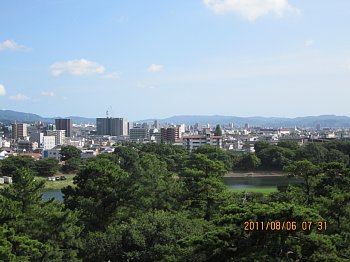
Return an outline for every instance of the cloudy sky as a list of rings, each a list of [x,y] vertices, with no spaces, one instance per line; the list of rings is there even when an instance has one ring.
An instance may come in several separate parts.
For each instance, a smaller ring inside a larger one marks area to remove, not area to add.
[[[350,0],[323,1],[313,0],[152,0],[145,1],[133,0],[74,0],[12,0],[0,2],[0,108],[35,113],[45,116],[57,116],[78,115],[88,117],[104,116],[107,108],[114,117],[126,117],[131,120],[150,118],[159,118],[182,114],[254,116],[276,116],[289,117],[326,114],[350,115],[349,99],[350,95]]]

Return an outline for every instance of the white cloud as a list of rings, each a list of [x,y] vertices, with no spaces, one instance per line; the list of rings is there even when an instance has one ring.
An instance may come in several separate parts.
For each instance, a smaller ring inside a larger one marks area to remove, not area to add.
[[[54,64],[50,66],[51,72],[52,75],[56,77],[60,76],[65,73],[68,74],[76,76],[90,75],[95,74],[100,74],[104,73],[105,69],[104,66],[98,64],[98,63],[94,62],[84,59],[77,59],[75,60],[70,60],[70,61],[54,63]]]
[[[45,91],[41,92],[41,95],[46,96],[54,97],[56,94],[54,92],[50,91]]]
[[[274,13],[278,16],[283,16],[287,12],[299,15],[300,11],[288,3],[288,0],[203,0],[204,5],[213,11],[217,14],[224,14],[233,12],[250,21],[255,21],[258,17],[266,15],[270,13]]]
[[[152,72],[157,72],[161,71],[164,67],[164,65],[158,64],[151,64],[147,69],[147,71]]]
[[[22,45],[17,44],[15,41],[11,40],[6,40],[0,43],[0,52],[3,51],[7,50],[14,51],[25,51],[30,49]]]
[[[307,39],[305,42],[305,46],[308,47],[310,47],[314,45],[314,40],[312,39]]]
[[[30,99],[29,97],[24,95],[20,93],[18,93],[18,94],[14,96],[12,96],[8,97],[12,100],[19,101],[23,101],[30,100]]]
[[[6,94],[6,90],[4,85],[0,84],[0,96],[5,96]]]
[[[113,72],[109,73],[105,74],[104,73],[103,78],[108,79],[116,79],[114,80],[119,79],[121,78],[121,74],[117,72]]]

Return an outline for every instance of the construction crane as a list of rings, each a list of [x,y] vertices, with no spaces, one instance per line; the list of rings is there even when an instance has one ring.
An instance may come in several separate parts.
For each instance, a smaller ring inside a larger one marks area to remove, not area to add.
[[[109,106],[106,111],[106,118],[113,117],[113,115],[112,106]]]

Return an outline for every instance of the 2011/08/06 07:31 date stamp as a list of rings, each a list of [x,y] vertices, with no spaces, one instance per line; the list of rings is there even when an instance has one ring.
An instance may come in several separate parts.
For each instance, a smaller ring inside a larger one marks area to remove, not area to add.
[[[243,230],[246,231],[301,231],[299,230],[306,231],[312,231],[310,230],[315,229],[318,231],[326,231],[327,229],[327,222],[325,221],[316,221],[318,222],[308,221],[297,222],[295,221],[245,221],[244,223]]]

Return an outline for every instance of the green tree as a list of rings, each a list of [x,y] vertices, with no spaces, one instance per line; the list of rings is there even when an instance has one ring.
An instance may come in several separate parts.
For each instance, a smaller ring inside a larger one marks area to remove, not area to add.
[[[65,146],[62,146],[60,153],[62,162],[63,161],[66,161],[72,158],[80,158],[81,152],[82,151],[74,146],[68,145]]]
[[[244,155],[237,164],[237,168],[238,167],[241,169],[251,171],[249,170],[254,170],[258,169],[261,165],[261,160],[254,154],[246,154],[248,155]]]
[[[192,251],[192,247],[182,247],[178,244],[180,240],[190,236],[194,237],[203,234],[209,227],[205,221],[197,219],[189,219],[186,213],[180,212],[175,213],[159,210],[154,212],[146,212],[136,217],[130,217],[127,221],[120,223],[114,222],[109,226],[105,232],[94,232],[89,234],[86,238],[86,243],[84,249],[84,261],[189,261]]]
[[[234,156],[229,152],[215,146],[207,145],[199,147],[193,152],[193,153],[206,155],[209,159],[214,160],[220,161],[224,163],[225,168],[227,171],[231,171],[233,166],[233,160]]]
[[[125,200],[126,184],[125,182],[128,176],[128,174],[115,164],[106,159],[97,158],[89,162],[74,178],[75,187],[68,186],[61,191],[64,193],[64,202],[69,209],[80,211],[81,215],[81,221],[85,224],[87,229],[92,231],[102,229],[114,219],[114,216],[117,209]]]
[[[1,192],[3,196],[9,199],[18,203],[22,212],[25,212],[34,205],[37,205],[41,201],[42,195],[41,190],[43,187],[45,182],[41,181],[39,182],[34,180],[34,176],[33,172],[29,169],[25,168],[18,168],[12,175],[13,183],[11,186],[7,187]]]
[[[189,159],[185,163],[185,167],[180,174],[180,179],[184,182],[185,188],[185,206],[198,217],[202,217],[210,221],[216,213],[218,207],[222,201],[221,196],[225,188],[222,179],[226,171],[222,162],[215,160],[210,160],[206,155],[200,154],[192,154]]]
[[[320,172],[322,175],[320,178],[318,185],[315,189],[319,196],[325,196],[333,190],[338,189],[343,192],[348,192],[350,188],[350,169],[343,164],[338,162],[331,162],[329,163],[325,163],[319,166],[320,168]]]
[[[303,221],[319,221],[323,219],[315,210],[294,204],[286,203],[270,203],[266,204],[258,203],[248,203],[247,205],[241,206],[232,204],[224,208],[222,215],[213,221],[216,226],[214,229],[206,231],[201,237],[190,237],[180,241],[180,245],[193,247],[194,251],[191,257],[196,257],[198,261],[305,261],[346,261],[336,247],[338,240],[324,234],[318,234],[314,227],[310,231],[294,230],[266,230],[266,226],[268,222],[295,222],[296,227],[300,228]],[[247,222],[253,222],[255,227],[261,227],[261,221],[265,226],[265,230],[244,230]],[[259,221],[258,225],[252,221]]]
[[[35,163],[35,169],[38,176],[48,177],[54,175],[59,169],[59,167],[58,160],[53,158],[49,158],[45,159],[37,160]]]
[[[147,143],[148,144],[143,144],[140,148],[140,152],[149,153],[156,155],[158,159],[162,160],[162,161],[166,162],[168,170],[174,172],[179,172],[183,166],[183,161],[187,158],[188,154],[183,146],[173,145],[169,144]]]
[[[296,153],[296,156],[297,160],[308,160],[315,164],[319,164],[324,162],[327,160],[326,157],[328,151],[327,150],[324,146],[316,143],[310,143],[305,146],[301,147],[300,148]]]
[[[262,150],[270,147],[272,145],[269,142],[265,141],[259,141],[254,144],[254,149],[256,154],[259,155],[259,154]]]
[[[83,163],[82,159],[74,157],[75,158],[71,158],[65,161],[64,165],[62,165],[61,170],[64,173],[76,173],[80,170]]]
[[[15,230],[16,234],[35,241],[39,243],[45,243],[46,249],[41,251],[43,256],[38,259],[28,259],[36,261],[74,261],[77,256],[77,252],[80,241],[78,238],[82,228],[78,225],[78,218],[77,214],[65,209],[62,203],[54,201],[43,202],[42,199],[43,182],[34,181],[34,177],[30,170],[23,168],[17,170],[13,176],[13,184],[0,191],[0,205],[2,209],[0,213],[0,220]]]
[[[11,176],[16,172],[18,168],[27,168],[32,170],[33,172],[35,169],[35,162],[33,158],[28,156],[11,156],[1,161],[1,173],[5,176]]]
[[[281,141],[277,143],[277,146],[281,147],[288,148],[295,151],[296,150],[300,148],[299,144],[297,143],[299,142],[288,140],[284,140],[286,141]]]
[[[217,124],[215,130],[214,135],[217,136],[222,136],[222,132],[221,128],[219,124]]]
[[[340,151],[336,149],[330,149],[326,154],[325,158],[327,162],[335,162],[344,163],[346,165],[350,164],[349,163],[349,155],[346,155]]]
[[[275,146],[274,145],[263,149],[256,154],[261,161],[262,166],[267,169],[273,169],[282,170],[284,166],[289,165],[287,164],[291,163],[294,158],[294,153],[291,149]]]
[[[13,228],[9,228],[6,226],[0,226],[0,261],[42,261],[45,255],[49,248],[44,244],[36,240],[31,239],[27,236],[21,236],[16,234]]]
[[[286,166],[284,170],[291,176],[302,178],[303,180],[302,186],[304,189],[306,197],[306,204],[309,205],[312,203],[313,199],[315,185],[317,184],[317,176],[319,172],[319,168],[307,160],[302,160],[304,161],[296,161],[287,166]]]
[[[117,146],[114,151],[114,153],[117,157],[117,164],[124,170],[128,172],[130,172],[134,171],[138,164],[139,157],[138,153],[138,149],[131,144],[127,146]]]
[[[169,172],[166,167],[166,163],[158,159],[155,155],[146,153],[140,159],[139,166],[140,168],[138,173],[134,174],[130,177],[131,181],[130,188],[126,193],[129,192],[130,205],[136,207],[133,209],[139,212],[154,210],[178,210],[180,205],[178,200],[182,193],[182,185],[178,180],[173,173]]]

